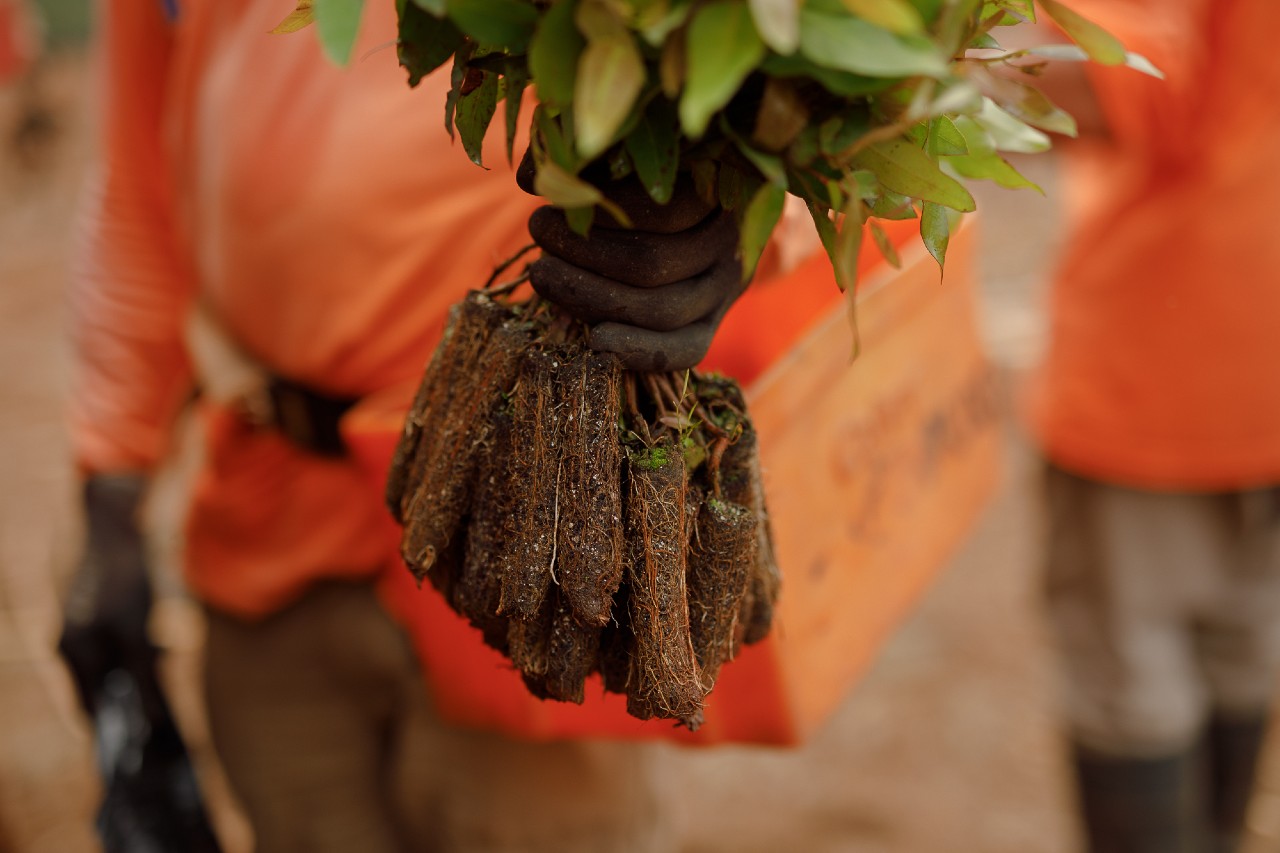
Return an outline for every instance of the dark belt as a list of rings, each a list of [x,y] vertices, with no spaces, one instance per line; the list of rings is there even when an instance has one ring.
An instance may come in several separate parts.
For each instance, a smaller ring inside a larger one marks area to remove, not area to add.
[[[281,377],[274,377],[267,389],[271,407],[271,418],[273,426],[295,445],[308,452],[327,457],[342,457],[348,454],[341,436],[340,422],[343,415],[354,406],[359,399],[329,396],[306,386]]]

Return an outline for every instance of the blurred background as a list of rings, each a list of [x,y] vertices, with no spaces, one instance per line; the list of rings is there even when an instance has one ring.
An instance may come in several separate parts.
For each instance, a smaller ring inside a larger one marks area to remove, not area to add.
[[[1037,581],[1040,527],[1034,458],[1013,424],[1006,429],[1006,464],[1000,489],[968,539],[840,711],[817,737],[798,752],[734,749],[670,756],[672,808],[683,816],[693,850],[971,851],[1057,853],[1078,849],[1065,758],[1051,714],[1053,682],[1039,612]],[[63,320],[70,224],[89,149],[93,82],[89,54],[92,25],[88,0],[38,0],[44,47],[37,62],[14,79],[0,80],[0,377],[0,797],[0,851],[86,851],[98,849],[91,824],[98,795],[91,738],[54,649],[60,601],[79,537],[63,414],[68,362]],[[1017,167],[1046,188],[1046,196],[979,186],[983,334],[1007,392],[1034,358],[1043,336],[1043,292],[1058,239],[1054,159],[1046,156],[1022,160]],[[200,616],[171,581],[155,621],[173,701],[195,755],[220,834],[229,851],[248,850],[249,834],[213,763],[197,700]],[[1250,850],[1280,849],[1280,744],[1274,738],[1250,821]],[[176,500],[157,500],[157,529],[172,530],[180,509]]]

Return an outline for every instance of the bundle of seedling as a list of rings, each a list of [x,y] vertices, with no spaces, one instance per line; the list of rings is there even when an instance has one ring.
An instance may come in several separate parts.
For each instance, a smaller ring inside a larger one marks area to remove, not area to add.
[[[455,309],[406,423],[388,484],[387,501],[404,525],[403,556],[419,578],[427,578],[483,635],[486,642],[512,659],[532,692],[543,698],[582,702],[587,675],[599,671],[606,689],[627,694],[629,712],[641,718],[675,718],[694,728],[720,666],[741,645],[767,633],[779,583],[771,549],[754,435],[736,384],[690,372],[666,374],[625,372],[614,355],[593,352],[584,345],[584,332],[547,303],[475,292]]]
[[[735,217],[744,278],[750,278],[791,194],[804,201],[842,289],[851,294],[864,232],[892,264],[898,257],[875,220],[918,218],[923,244],[942,266],[955,217],[976,207],[961,178],[987,178],[1009,187],[1032,186],[1001,155],[1048,148],[1046,131],[1073,133],[1075,123],[1033,85],[1047,58],[1145,65],[1110,36],[1054,0],[469,0],[398,0],[398,55],[412,85],[445,64],[452,79],[443,122],[476,164],[497,111],[503,110],[507,158],[514,159],[524,94],[537,91],[529,142],[537,193],[561,208],[573,230],[587,235],[601,210],[625,228],[629,217],[608,195],[617,182],[636,181],[657,206],[670,202],[681,175],[707,203]],[[615,357],[588,349],[586,330],[559,308],[519,288],[519,275],[508,285],[474,292],[455,309],[407,420],[388,483],[387,502],[404,527],[403,558],[517,666],[530,690],[540,697],[582,702],[586,677],[598,671],[607,690],[625,693],[634,716],[671,718],[695,728],[722,663],[768,632],[780,584],[771,546],[754,433],[740,390],[732,381],[691,371],[665,374],[624,372]],[[345,62],[353,43],[362,0],[304,0],[279,29],[291,31],[314,20],[328,54]],[[993,34],[998,28],[1034,21],[1038,6],[1077,43],[1017,51],[1003,51]]]

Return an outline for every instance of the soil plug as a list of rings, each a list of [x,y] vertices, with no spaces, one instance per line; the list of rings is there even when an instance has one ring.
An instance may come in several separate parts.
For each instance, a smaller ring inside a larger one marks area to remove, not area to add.
[[[562,467],[560,483],[556,578],[575,615],[585,625],[602,626],[609,620],[613,596],[621,583],[624,569],[621,482],[621,450],[617,436],[621,386],[621,367],[614,355],[585,351],[557,375],[557,397],[564,427],[560,456]]]
[[[502,584],[500,610],[509,617],[527,622],[538,617],[552,579],[556,556],[556,530],[563,499],[559,492],[562,465],[561,448],[563,413],[557,409],[556,388],[557,376],[574,353],[569,347],[554,346],[543,349],[529,349],[524,354],[513,399],[512,452],[508,462],[510,497],[510,540],[500,558]]]
[[[743,407],[740,419],[741,432],[736,441],[728,447],[722,458],[719,471],[721,494],[724,500],[745,506],[754,516],[756,545],[747,592],[742,601],[739,613],[738,633],[741,642],[753,644],[765,638],[771,629],[774,611],[780,592],[781,580],[772,545],[772,536],[764,494],[759,457],[757,435]]]
[[[489,433],[492,413],[514,381],[521,354],[528,346],[529,332],[513,323],[503,323],[492,329],[467,371],[450,377],[448,397],[439,424],[434,416],[424,428],[414,474],[421,462],[421,484],[407,514],[404,543],[413,545],[412,549],[402,548],[411,569],[420,575],[430,570],[436,554],[449,543],[471,503],[480,451]]]
[[[471,624],[482,632],[486,644],[505,654],[508,650],[508,617],[500,613],[502,578],[498,566],[499,555],[505,552],[510,536],[508,530],[512,489],[508,462],[512,455],[512,414],[502,409],[494,413],[489,437],[484,446],[478,470],[473,511],[467,526],[465,559],[450,600],[455,610],[468,618]]]
[[[629,570],[631,626],[635,637],[632,667],[628,687],[628,712],[642,720],[657,717],[677,719],[693,731],[702,723],[703,690],[691,640],[685,576],[685,472],[683,456],[666,439],[651,448],[628,453],[628,498],[626,508],[626,532],[631,558]]]
[[[547,598],[554,611],[547,643],[547,665],[544,680],[545,692],[553,699],[581,704],[585,697],[585,680],[594,668],[600,652],[601,627],[595,626],[588,627],[581,624],[564,592],[560,588]]]
[[[757,520],[751,509],[711,497],[703,505],[697,517],[695,533],[690,547],[687,580],[691,637],[705,686],[710,691],[724,661],[732,659],[735,653],[734,635],[740,607],[756,557],[757,539]]]

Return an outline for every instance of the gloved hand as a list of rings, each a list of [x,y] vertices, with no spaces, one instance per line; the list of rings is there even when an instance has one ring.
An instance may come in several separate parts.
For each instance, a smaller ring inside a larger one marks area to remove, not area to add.
[[[616,353],[629,370],[666,371],[690,368],[702,360],[725,313],[745,289],[738,246],[739,232],[732,215],[701,200],[687,175],[682,175],[668,205],[656,205],[635,178],[601,185],[602,192],[630,217],[632,228],[625,228],[599,209],[588,238],[572,232],[562,211],[549,205],[534,212],[529,221],[530,234],[545,254],[529,268],[532,286],[542,296],[591,326],[588,342],[592,349]],[[534,166],[527,152],[516,177],[522,189],[533,194]]]
[[[156,653],[147,636],[147,620],[153,599],[143,539],[136,516],[147,484],[145,476],[133,474],[93,475],[84,483],[83,502],[87,526],[87,542],[67,599],[63,630],[57,646],[72,673],[82,703],[91,715],[95,712],[95,699],[109,671],[122,668],[148,673]]]

